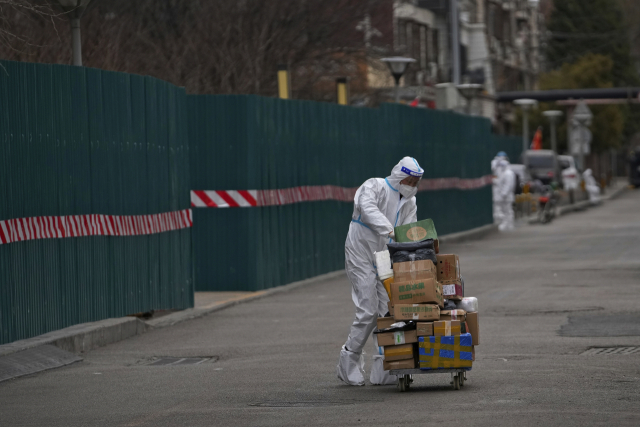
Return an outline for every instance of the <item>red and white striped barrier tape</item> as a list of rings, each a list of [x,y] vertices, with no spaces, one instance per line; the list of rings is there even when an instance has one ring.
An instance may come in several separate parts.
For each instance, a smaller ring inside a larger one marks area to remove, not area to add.
[[[193,223],[191,209],[148,215],[124,216],[92,214],[84,215],[34,217],[13,219],[0,221],[0,244],[4,244],[21,241],[38,239],[93,236],[126,236],[147,235],[191,227]]]
[[[192,207],[226,208],[231,207],[253,207],[283,205],[302,202],[332,200],[346,202],[352,202],[358,188],[348,188],[329,185],[325,186],[306,186],[275,190],[191,190],[191,203]],[[492,183],[492,175],[487,175],[482,177],[470,179],[452,178],[422,179],[419,184],[418,191],[431,191],[449,189],[471,190],[483,187]]]

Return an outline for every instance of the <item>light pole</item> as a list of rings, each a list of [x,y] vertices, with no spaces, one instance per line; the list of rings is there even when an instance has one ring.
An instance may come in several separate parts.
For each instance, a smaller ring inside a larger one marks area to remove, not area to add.
[[[563,114],[563,112],[558,110],[549,110],[543,112],[543,115],[548,118],[550,122],[551,138],[551,147],[553,151],[557,154],[556,130],[556,123]]]
[[[471,104],[474,98],[482,92],[483,86],[479,84],[468,83],[462,84],[456,86],[460,94],[465,98],[467,102],[466,109],[467,114],[471,116]]]
[[[387,64],[395,80],[395,102],[398,103],[400,99],[399,94],[399,86],[400,80],[408,68],[409,64],[416,62],[416,60],[412,58],[402,57],[390,57],[388,58],[382,58],[381,61]]]
[[[528,112],[530,108],[537,104],[537,101],[533,99],[518,99],[513,101],[515,105],[520,106],[523,111],[523,137],[522,141],[523,147],[523,154],[528,148],[528,141],[529,137],[528,132]]]
[[[577,128],[581,137],[579,140],[579,166],[583,172],[585,168],[584,163],[585,145],[589,144],[590,140],[590,133],[587,127],[591,125],[593,115],[583,99],[581,100],[574,111],[572,119],[575,128]]]
[[[73,65],[78,66],[82,66],[81,34],[80,23],[80,19],[91,1],[92,0],[57,0],[58,2],[69,18],[71,27],[72,39],[72,51]]]

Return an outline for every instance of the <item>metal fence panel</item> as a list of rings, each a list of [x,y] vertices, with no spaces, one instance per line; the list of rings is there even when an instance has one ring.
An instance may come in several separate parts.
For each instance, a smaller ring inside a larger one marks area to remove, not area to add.
[[[97,214],[122,215],[149,215],[189,208],[189,170],[186,99],[184,90],[152,78],[86,68],[2,61],[0,76],[0,201],[0,220],[34,217]],[[136,236],[90,236],[29,240],[0,245],[0,344],[40,334],[74,324],[158,309],[181,309],[193,306],[193,280],[191,230],[187,229]]]

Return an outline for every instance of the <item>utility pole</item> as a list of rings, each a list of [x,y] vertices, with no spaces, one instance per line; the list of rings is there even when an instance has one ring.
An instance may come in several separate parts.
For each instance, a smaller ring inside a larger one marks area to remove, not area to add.
[[[457,0],[450,0],[450,20],[451,36],[452,74],[452,80],[455,85],[459,85],[461,74],[459,33],[458,4]]]

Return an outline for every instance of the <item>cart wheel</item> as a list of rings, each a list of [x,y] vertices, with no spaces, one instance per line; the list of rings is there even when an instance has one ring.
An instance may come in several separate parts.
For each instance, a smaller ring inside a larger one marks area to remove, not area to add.
[[[407,384],[405,380],[405,377],[398,377],[398,388],[400,392],[404,392],[408,390]]]
[[[460,377],[457,375],[455,375],[453,379],[453,386],[454,390],[459,390],[460,388]]]
[[[464,375],[461,371],[458,375],[459,379],[459,383],[460,387],[463,387],[464,385],[465,380]]]

